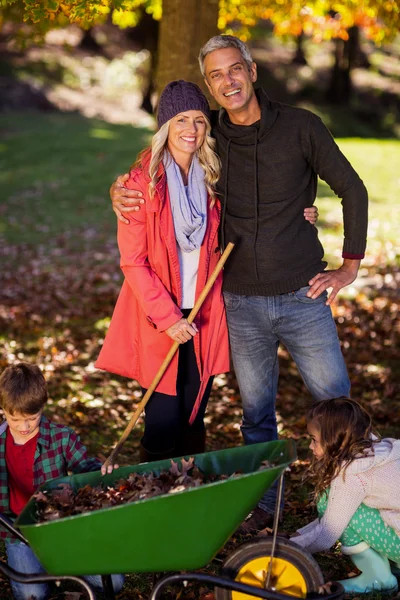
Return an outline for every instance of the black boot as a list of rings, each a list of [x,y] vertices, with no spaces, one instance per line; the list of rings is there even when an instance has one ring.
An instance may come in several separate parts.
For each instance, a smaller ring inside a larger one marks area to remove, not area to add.
[[[177,452],[173,449],[169,451],[155,453],[147,451],[141,442],[139,452],[140,459],[140,463],[153,462],[166,459],[172,458],[177,456]]]
[[[180,454],[178,455],[188,457],[197,454],[205,453],[206,433],[205,429],[198,431],[193,431],[189,428],[185,428],[182,433],[180,443],[178,447]]]

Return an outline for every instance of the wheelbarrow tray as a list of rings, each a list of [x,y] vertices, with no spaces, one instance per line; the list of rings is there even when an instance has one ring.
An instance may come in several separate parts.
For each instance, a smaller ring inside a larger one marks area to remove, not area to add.
[[[242,473],[230,479],[202,485],[198,487],[171,494],[166,494],[148,499],[43,523],[37,523],[36,500],[32,498],[14,524],[26,538],[48,573],[54,575],[77,575],[167,571],[197,569],[208,564],[280,474],[296,457],[295,445],[291,439],[240,447],[196,455],[195,462],[206,475]],[[53,490],[61,483],[70,483],[76,491],[88,484],[96,486],[102,483],[109,486],[132,473],[159,472],[170,467],[170,460],[123,467],[104,477],[98,471],[55,479],[43,485],[40,490]],[[264,470],[258,470],[265,459],[274,465]]]

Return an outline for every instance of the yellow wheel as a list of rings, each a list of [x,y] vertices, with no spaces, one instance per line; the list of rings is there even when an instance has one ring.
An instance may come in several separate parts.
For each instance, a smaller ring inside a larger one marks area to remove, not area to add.
[[[309,593],[317,591],[318,587],[324,583],[323,577],[318,565],[312,556],[290,541],[278,537],[273,561],[269,588],[273,588],[277,592],[298,598],[305,598]],[[261,538],[243,545],[227,558],[222,569],[221,575],[242,583],[248,584],[261,589],[265,588],[265,584],[269,567],[272,547],[272,538]],[[252,600],[253,596],[233,591],[215,588],[215,594],[216,600]]]

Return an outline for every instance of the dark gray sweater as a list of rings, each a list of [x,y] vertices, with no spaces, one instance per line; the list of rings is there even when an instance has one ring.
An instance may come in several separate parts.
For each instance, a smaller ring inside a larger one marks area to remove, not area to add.
[[[221,109],[213,133],[217,141],[217,150],[222,162],[222,173],[218,186],[223,207],[221,229],[222,246],[231,240],[236,240],[236,246],[224,269],[224,290],[241,295],[275,295],[295,290],[308,284],[309,279],[325,269],[327,263],[323,260],[324,250],[318,238],[317,229],[304,219],[303,208],[313,206],[316,196],[318,174],[342,200],[344,221],[344,257],[363,255],[366,246],[368,197],[364,184],[340,150],[319,117],[309,111],[270,101],[262,90],[256,91],[261,108],[261,121],[251,126],[232,125],[225,110]]]

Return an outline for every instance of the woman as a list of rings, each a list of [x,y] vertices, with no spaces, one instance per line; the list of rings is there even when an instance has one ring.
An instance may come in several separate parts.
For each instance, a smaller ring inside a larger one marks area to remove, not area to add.
[[[209,104],[196,84],[180,80],[169,83],[161,94],[158,110],[158,130],[152,140],[152,147],[142,152],[130,173],[126,187],[140,190],[145,200],[145,208],[129,215],[129,224],[118,222],[118,241],[121,258],[120,264],[125,278],[104,344],[96,363],[97,367],[138,380],[143,388],[148,388],[175,340],[182,344],[145,408],[145,428],[140,449],[140,460],[144,462],[176,456],[203,452],[205,447],[204,415],[212,384],[213,375],[229,370],[228,334],[221,291],[222,275],[218,277],[192,325],[187,320],[190,311],[219,259],[218,234],[220,205],[214,191],[220,168],[219,160],[214,151],[214,140],[210,137]]]

